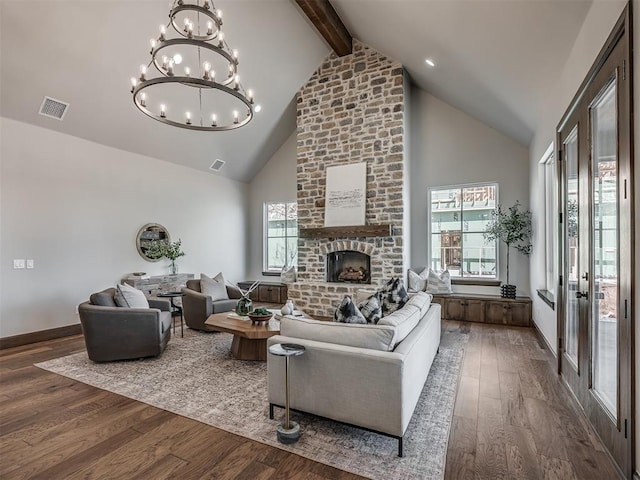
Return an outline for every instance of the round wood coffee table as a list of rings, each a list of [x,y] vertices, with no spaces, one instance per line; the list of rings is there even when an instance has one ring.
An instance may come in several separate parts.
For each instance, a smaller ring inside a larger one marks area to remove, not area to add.
[[[246,317],[240,317],[230,312],[225,312],[211,315],[204,323],[214,330],[233,334],[233,340],[231,350],[233,357],[239,360],[267,361],[267,338],[280,334],[280,323],[277,319],[273,318],[267,322],[253,323]]]

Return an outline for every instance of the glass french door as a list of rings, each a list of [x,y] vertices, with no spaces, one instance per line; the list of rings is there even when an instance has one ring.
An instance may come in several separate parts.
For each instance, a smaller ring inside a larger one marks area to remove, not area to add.
[[[631,282],[633,278],[632,247],[631,150],[630,76],[627,71],[629,50],[627,20],[624,14],[617,26],[620,34],[611,36],[611,45],[595,65],[558,129],[557,153],[559,157],[561,230],[561,271],[558,307],[558,353],[559,372],[581,405],[596,431],[622,471],[631,479],[632,391],[631,364]]]

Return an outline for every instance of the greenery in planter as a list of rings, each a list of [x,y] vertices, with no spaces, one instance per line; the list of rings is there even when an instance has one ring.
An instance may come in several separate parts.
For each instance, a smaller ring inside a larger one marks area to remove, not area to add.
[[[181,238],[174,242],[172,242],[166,240],[152,241],[145,253],[149,258],[156,259],[165,257],[171,261],[171,273],[175,274],[177,271],[175,260],[180,257],[186,255],[181,249]]]
[[[528,210],[521,210],[519,200],[505,211],[500,203],[492,213],[492,220],[488,225],[484,233],[484,238],[489,241],[499,240],[506,244],[507,248],[507,279],[506,284],[509,285],[509,270],[510,252],[511,246],[521,253],[528,256],[531,252],[532,247],[531,243],[532,231],[531,212]]]

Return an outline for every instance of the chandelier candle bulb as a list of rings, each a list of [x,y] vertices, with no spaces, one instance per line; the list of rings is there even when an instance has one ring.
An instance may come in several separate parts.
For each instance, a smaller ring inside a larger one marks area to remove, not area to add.
[[[239,113],[238,111],[234,111],[233,113],[234,119],[234,124],[237,124],[239,121]]]
[[[239,50],[235,49],[233,51],[233,56],[236,61],[238,58],[238,51]]]
[[[187,111],[186,114],[186,124],[190,125],[191,123],[191,113]]]
[[[219,47],[221,47],[221,49],[224,45],[224,32],[220,31],[218,35],[219,41]]]
[[[185,67],[185,76],[189,77],[190,75],[190,69],[189,67]]]
[[[220,19],[221,21],[222,17],[222,10],[218,9],[217,11],[217,15],[218,19]]]
[[[176,53],[173,57],[173,62],[174,60],[175,65],[179,65],[182,61],[183,58],[182,57],[180,53]]]
[[[215,127],[217,126],[217,118],[216,114],[212,114],[212,126]]]
[[[134,90],[137,85],[137,79],[134,77],[132,77],[131,80],[132,87],[131,89],[132,94]]]
[[[166,40],[165,39],[166,31],[166,29],[164,25],[160,25],[160,35],[159,39],[162,41]]]
[[[146,93],[142,92],[140,95],[140,102],[141,106],[146,107]]]
[[[162,68],[165,69],[167,68],[168,58],[166,55],[162,57]]]
[[[215,70],[211,70],[210,73],[210,79],[211,81],[215,81]]]
[[[163,118],[167,117],[166,116],[166,108],[165,104],[161,104],[160,107],[160,116]]]
[[[156,46],[156,40],[154,39],[150,39],[151,50],[152,48],[151,53],[152,53]]]
[[[145,81],[146,77],[147,69],[146,65],[141,65],[140,68],[140,79],[141,81]]]
[[[171,76],[172,75],[173,75],[174,60],[172,59],[170,59],[168,65],[167,70],[167,74]]]
[[[253,103],[253,92],[250,88],[247,93],[249,101],[252,103]]]
[[[207,21],[207,35],[212,35],[213,33],[213,24],[210,20],[208,23]]]

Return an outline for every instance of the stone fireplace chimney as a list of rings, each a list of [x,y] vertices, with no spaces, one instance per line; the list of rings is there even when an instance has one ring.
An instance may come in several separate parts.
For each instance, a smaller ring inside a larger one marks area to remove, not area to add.
[[[406,127],[405,122],[409,87],[402,64],[389,59],[354,39],[353,53],[343,57],[329,56],[297,94],[297,141],[298,223],[301,233],[298,245],[298,282],[289,285],[289,295],[299,307],[313,315],[330,317],[346,293],[352,295],[360,288],[377,288],[392,277],[404,276],[408,266],[408,164]],[[322,237],[303,238],[303,229],[324,227],[324,210],[326,167],[362,162],[367,164],[366,225],[390,225],[386,236]],[[356,251],[370,256],[370,286],[327,282],[327,256],[339,251]]]

